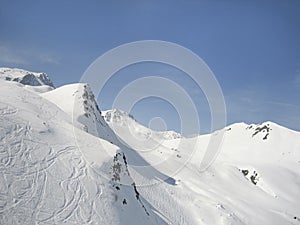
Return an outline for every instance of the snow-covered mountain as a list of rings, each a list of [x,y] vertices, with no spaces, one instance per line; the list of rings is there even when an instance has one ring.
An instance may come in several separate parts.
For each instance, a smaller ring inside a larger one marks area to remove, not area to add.
[[[41,96],[55,104],[71,118],[73,119],[74,125],[91,134],[111,142],[116,139],[115,135],[103,118],[96,102],[94,96],[89,87],[88,84],[71,84],[63,86],[51,91],[42,94]]]
[[[155,136],[165,139],[173,139],[182,138],[181,134],[178,133],[174,131],[154,131],[144,126],[143,126],[135,120],[133,116],[129,114],[128,113],[118,109],[114,109],[110,110],[102,111],[102,114],[105,120],[109,125],[113,127],[116,126],[130,127],[134,127],[134,130],[142,136],[146,137]]]
[[[30,90],[33,90],[37,92],[45,92],[51,90],[55,88],[53,83],[50,79],[46,73],[40,73],[27,71],[22,69],[14,68],[0,68],[0,79],[10,81],[18,82],[22,84],[27,86]]]
[[[215,224],[300,224],[300,134],[269,121],[259,125],[240,123],[231,125],[225,128],[225,133],[220,153],[214,163],[205,172],[199,172],[199,166],[211,137],[220,133],[190,137],[170,136],[145,128],[126,113],[116,110],[101,112],[87,84],[76,84],[68,85],[43,93],[33,91],[26,85],[2,79],[0,85],[0,224],[143,224],[170,224],[174,225]],[[130,135],[121,132],[131,131]]]

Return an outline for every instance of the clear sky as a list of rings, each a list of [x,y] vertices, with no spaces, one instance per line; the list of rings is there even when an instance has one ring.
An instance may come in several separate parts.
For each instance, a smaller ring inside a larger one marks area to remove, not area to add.
[[[23,68],[29,70],[47,72],[57,87],[69,83],[78,82],[86,69],[96,58],[112,48],[128,42],[151,39],[174,42],[188,48],[200,56],[213,71],[221,86],[225,97],[227,109],[227,120],[229,124],[236,122],[258,123],[270,120],[293,129],[300,130],[300,0],[243,1],[199,0],[155,1],[136,0],[84,1],[69,0],[63,1],[25,1],[1,0],[0,15],[0,66]],[[209,108],[201,91],[196,91],[193,82],[182,73],[173,68],[160,65],[145,64],[127,68],[116,74],[104,89],[98,100],[101,109],[109,109],[115,96],[124,85],[137,78],[147,75],[160,75],[173,80],[187,89],[197,105],[203,133],[209,131]],[[158,99],[152,98],[142,101],[134,107],[132,114],[142,123],[147,124],[152,117],[163,117],[169,129],[179,130],[178,116],[170,104]]]

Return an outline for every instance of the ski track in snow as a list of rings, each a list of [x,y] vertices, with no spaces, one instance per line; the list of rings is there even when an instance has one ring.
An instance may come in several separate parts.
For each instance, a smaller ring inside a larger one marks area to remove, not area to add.
[[[127,160],[138,164],[140,159],[147,161],[147,157],[138,157],[128,154],[126,159],[115,161],[121,165],[126,164],[119,174],[121,180],[130,180],[131,185],[118,185],[118,190],[111,179],[113,165],[113,158],[106,157],[101,151],[109,151],[113,156],[115,151],[122,151],[122,145],[115,140],[113,131],[104,122],[93,95],[85,83],[66,86],[61,89],[47,95],[52,101],[24,88],[19,84],[3,83],[0,100],[0,225],[35,224],[162,224],[182,225],[203,224],[233,224],[238,225],[247,224],[299,224],[300,216],[297,210],[299,206],[299,145],[299,133],[285,129],[269,122],[259,125],[236,124],[228,128],[220,154],[213,166],[203,173],[198,172],[199,154],[175,174],[165,174],[172,180],[149,186],[135,186],[135,177],[127,171]],[[158,140],[165,140],[167,145],[150,155],[149,159],[164,159],[175,151],[181,156],[165,165],[176,165],[188,155],[184,150],[190,148],[189,138],[183,138],[183,149],[173,149],[180,137],[172,132],[170,133],[157,133]],[[64,104],[75,98],[77,102],[78,122],[89,127],[90,133],[80,130],[82,126],[75,126],[68,114],[72,105]],[[126,115],[118,112],[119,120],[128,122],[127,127],[134,125],[142,136],[147,136],[150,131]],[[210,136],[199,136],[201,150]],[[77,146],[73,131],[78,128],[77,137],[82,147]],[[66,93],[73,93],[74,89],[78,95],[66,97]],[[144,143],[136,149],[146,149],[148,143]],[[100,130],[90,128],[96,128],[95,122]],[[58,101],[62,107],[56,106]]]
[[[88,167],[79,150],[73,146],[51,146],[47,143],[39,140],[35,137],[30,123],[22,121],[15,123],[15,120],[10,120],[10,115],[18,113],[16,109],[8,105],[0,102],[0,118],[6,126],[0,128],[0,224],[60,224],[66,222],[74,224],[91,224],[97,215],[95,208],[95,201],[100,199],[102,192],[98,176],[95,180],[87,171],[92,169]],[[97,190],[93,198],[90,198],[89,192],[84,185],[84,179],[92,179],[97,185]],[[49,205],[49,202],[55,199],[56,183],[63,194],[57,201],[63,203],[59,206]],[[78,207],[83,202],[88,199],[95,199],[88,203],[89,207]],[[55,168],[65,167],[68,173],[61,171],[55,171]],[[50,119],[56,115],[45,115]],[[26,215],[25,218],[20,215]],[[101,221],[99,217],[97,221]]]
[[[15,114],[17,113],[17,109],[14,107],[6,103],[4,103],[0,102],[0,116],[6,115]]]

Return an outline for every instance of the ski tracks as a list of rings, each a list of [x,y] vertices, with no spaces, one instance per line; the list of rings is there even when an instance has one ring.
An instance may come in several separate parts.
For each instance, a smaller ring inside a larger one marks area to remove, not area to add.
[[[92,224],[92,221],[101,221],[101,217],[97,212],[96,207],[99,203],[102,192],[100,179],[96,173],[88,166],[77,147],[71,145],[61,146],[52,146],[37,137],[30,123],[18,122],[10,120],[7,116],[2,116],[0,120],[5,120],[5,126],[0,128],[0,224],[60,224],[66,222],[69,224]],[[0,105],[0,114],[4,115],[3,105]],[[5,112],[15,113],[13,110],[6,107]],[[91,185],[85,185],[88,181]]]

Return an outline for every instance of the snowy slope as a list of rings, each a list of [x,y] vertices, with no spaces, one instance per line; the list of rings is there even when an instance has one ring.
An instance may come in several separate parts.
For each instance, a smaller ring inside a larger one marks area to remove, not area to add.
[[[93,94],[87,84],[70,84],[42,94],[41,96],[54,103],[55,104],[72,118],[73,122],[76,126],[97,137],[107,140],[111,142],[116,142],[116,138],[114,134],[103,118],[96,102]]]
[[[144,127],[124,112],[114,110],[101,113],[87,84],[74,84],[64,86],[43,94],[30,91],[24,85],[14,82],[0,80],[0,224],[166,224],[193,224],[300,224],[300,133],[290,130],[271,122],[267,122],[259,125],[239,123],[227,127],[219,155],[213,165],[204,172],[199,172],[199,166],[211,137],[219,132],[189,138],[169,136]],[[135,132],[126,135],[128,129]]]
[[[69,84],[49,92],[41,94],[41,96],[55,104],[71,118],[74,125],[78,128],[118,146],[128,157],[129,166],[127,167],[131,170],[131,174],[137,185],[154,183],[165,179],[169,176],[163,174],[168,171],[160,171],[154,166],[149,166],[149,163],[156,162],[155,164],[163,161],[165,159],[161,157],[160,152],[164,149],[169,152],[168,156],[172,155],[173,151],[167,148],[163,144],[165,137],[159,132],[152,132],[156,135],[154,140],[151,136],[145,138],[144,134],[147,132],[151,132],[151,130],[142,126],[132,119],[129,120],[127,124],[134,123],[135,127],[138,127],[140,131],[136,137],[132,137],[126,126],[122,123],[115,131],[115,126],[113,129],[105,122],[101,112],[98,107],[93,94],[87,84]],[[74,131],[75,136],[80,136],[76,129]],[[157,149],[155,153],[147,152],[152,150]],[[77,141],[77,145],[80,147],[81,143]],[[127,185],[131,185],[131,182],[126,182]],[[127,119],[127,116],[122,117]],[[95,161],[93,164],[97,164]]]
[[[206,172],[200,173],[198,169],[207,146],[212,135],[218,135],[218,131],[212,134],[187,138],[165,140],[162,135],[160,143],[151,153],[141,155],[162,172],[170,177],[168,181],[148,187],[141,187],[141,192],[160,212],[164,212],[170,220],[169,224],[299,224],[300,192],[300,133],[287,129],[272,122],[267,122],[257,125],[248,125],[244,123],[234,124],[225,128],[225,135],[222,146],[221,152],[216,161]],[[131,136],[138,136],[140,132],[144,134],[147,129],[142,127],[128,115],[113,110],[111,115],[106,119],[112,127],[124,126],[133,132],[137,132]],[[185,167],[176,173],[169,168],[180,167],[180,160]],[[164,160],[161,165],[156,166],[157,156]],[[170,213],[170,205],[172,205],[174,213]],[[191,155],[193,155],[190,161],[185,160]],[[197,149],[193,153],[191,149]],[[137,147],[136,142],[133,146]],[[146,143],[144,148],[148,147]]]
[[[140,196],[137,197],[138,190],[129,174],[121,172],[127,169],[123,157],[118,157],[119,148],[101,139],[73,127],[70,117],[55,105],[37,94],[29,91],[16,83],[0,81],[1,88],[0,101],[0,168],[1,172],[0,179],[0,224],[61,224],[65,222],[69,224],[163,224],[162,220],[154,213],[150,204]],[[120,182],[114,178],[120,172],[115,170],[115,165],[119,165],[122,178],[132,181],[132,186],[121,186],[118,191],[115,186]],[[78,132],[77,141],[81,143],[79,148],[74,138],[74,128]],[[90,166],[91,161],[101,166],[101,170]],[[127,203],[122,204],[125,198]],[[134,211],[135,216],[131,217]]]
[[[155,197],[154,193],[158,191],[159,186],[166,186],[167,192],[171,193],[180,209],[186,211],[178,215],[191,215],[182,217],[177,216],[178,224],[299,224],[300,192],[300,134],[270,122],[259,125],[234,124],[227,128],[221,152],[216,161],[206,172],[202,173],[197,172],[203,154],[203,150],[209,141],[210,135],[199,136],[196,148],[200,149],[179,173],[173,175],[174,179],[178,181],[178,185],[174,187],[163,184],[153,186],[152,197]],[[191,140],[185,139],[177,151],[183,153],[185,149],[191,147]],[[159,211],[167,211],[169,203],[159,205]],[[149,195],[148,190],[142,189],[142,193]],[[171,141],[169,145],[177,145]],[[154,202],[160,200],[156,199],[152,202],[156,206]],[[263,138],[268,134],[267,140]]]
[[[143,126],[136,121],[131,115],[121,110],[117,109],[114,109],[110,110],[102,111],[102,114],[106,122],[112,127],[117,126],[121,126],[126,127],[131,126],[136,132],[136,134],[147,139],[151,136],[154,138],[170,139],[174,139],[181,138],[182,136],[174,131],[154,131],[148,128]]]
[[[127,113],[117,109],[102,112],[103,117],[108,124],[118,137],[122,144],[129,148],[134,150],[138,152],[146,161],[152,165],[159,166],[161,162],[165,161],[166,158],[172,158],[171,162],[172,161],[177,160],[173,150],[171,146],[167,146],[163,143],[173,140],[180,139],[180,138],[185,139],[181,135],[173,131],[155,131],[148,128],[142,125],[135,120],[132,116]],[[162,168],[157,167],[158,170],[163,169],[169,170],[167,166]],[[160,172],[166,173],[167,171],[164,170]],[[157,173],[156,176],[160,176]]]

